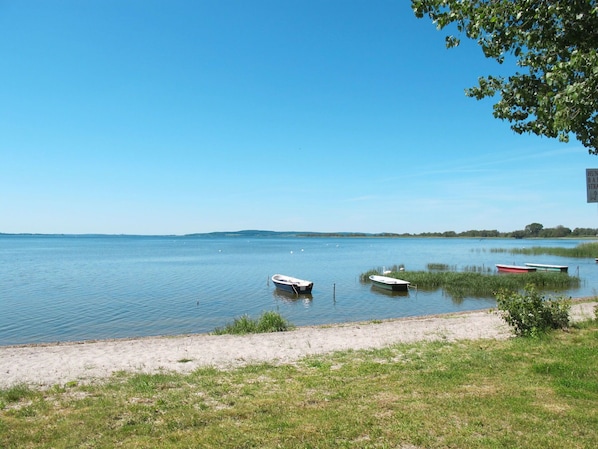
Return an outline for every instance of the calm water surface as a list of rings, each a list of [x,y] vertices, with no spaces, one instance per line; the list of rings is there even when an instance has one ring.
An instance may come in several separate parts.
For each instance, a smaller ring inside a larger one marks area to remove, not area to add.
[[[582,287],[565,293],[575,297],[597,294],[598,266],[593,259],[574,259],[545,256],[530,257],[490,252],[491,248],[509,248],[527,246],[576,246],[582,241],[572,240],[455,239],[292,238],[270,237],[248,239],[239,237],[32,236],[0,236],[0,345],[209,332],[244,314],[257,318],[263,311],[276,310],[295,325],[306,325],[403,317],[487,308],[496,305],[492,298],[466,298],[457,302],[440,290],[432,292],[412,291],[406,296],[389,295],[359,281],[359,275],[373,268],[404,264],[407,270],[426,270],[427,263],[445,263],[458,270],[468,266],[485,266],[494,270],[494,263],[521,264],[529,261],[569,265],[569,274],[581,276]],[[298,299],[278,293],[269,279],[276,272],[314,281],[312,297]]]

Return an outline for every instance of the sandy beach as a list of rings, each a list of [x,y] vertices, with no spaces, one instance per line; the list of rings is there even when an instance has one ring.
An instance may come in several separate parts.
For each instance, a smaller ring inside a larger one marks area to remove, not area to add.
[[[494,310],[470,312],[381,321],[302,327],[286,332],[239,336],[225,335],[219,336],[204,334],[167,337],[154,337],[131,339],[0,347],[0,389],[21,383],[41,388],[73,381],[86,383],[104,379],[119,371],[153,373],[164,371],[189,372],[201,367],[211,367],[226,369],[254,363],[267,362],[278,364],[292,363],[306,356],[328,353],[336,351],[381,348],[397,343],[438,340],[452,341],[470,339],[505,339],[512,336],[512,332]],[[592,318],[597,302],[573,303],[571,314],[572,322]]]

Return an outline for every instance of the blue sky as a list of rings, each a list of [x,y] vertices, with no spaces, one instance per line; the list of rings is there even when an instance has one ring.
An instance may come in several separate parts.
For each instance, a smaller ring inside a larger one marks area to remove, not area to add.
[[[575,141],[565,144],[550,139],[515,134],[506,123],[492,118],[492,103],[466,98],[463,91],[483,75],[505,73],[509,69],[484,58],[473,42],[447,51],[443,36],[428,19],[416,20],[406,0],[162,0],[78,0],[66,1],[0,0],[0,232],[147,234],[177,234],[248,229],[291,231],[421,232],[478,229],[517,230],[537,221],[545,226],[598,227],[597,205],[586,203],[585,169],[598,167],[598,159]]]

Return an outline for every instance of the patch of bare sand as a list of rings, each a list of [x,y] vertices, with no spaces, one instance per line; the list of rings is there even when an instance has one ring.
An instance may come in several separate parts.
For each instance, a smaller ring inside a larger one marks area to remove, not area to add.
[[[156,337],[133,339],[0,347],[0,389],[21,383],[33,386],[43,387],[75,381],[83,383],[104,379],[119,371],[150,373],[165,371],[190,372],[201,367],[212,367],[224,369],[250,364],[264,362],[279,364],[292,363],[306,356],[329,353],[336,351],[381,348],[397,343],[438,340],[505,339],[513,334],[501,318],[491,310],[372,322],[368,322],[302,327],[286,332],[239,336],[225,335],[219,336],[204,334],[169,337]],[[594,308],[598,303],[574,303],[571,312],[572,321],[594,318]]]

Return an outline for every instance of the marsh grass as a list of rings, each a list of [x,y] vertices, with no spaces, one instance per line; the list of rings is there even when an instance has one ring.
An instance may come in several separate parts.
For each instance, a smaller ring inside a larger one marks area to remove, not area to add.
[[[333,448],[491,448],[504,447],[531,448],[598,448],[598,357],[598,322],[591,321],[566,332],[555,332],[537,339],[488,340],[407,344],[367,351],[350,351],[307,358],[293,365],[258,364],[232,370],[200,369],[190,374],[118,374],[105,383],[29,392],[0,410],[0,447],[5,449],[24,448],[100,448],[123,447],[148,448]]]
[[[483,266],[474,271],[470,266],[470,271],[457,272],[453,271],[412,271],[392,272],[386,276],[399,278],[410,282],[412,286],[422,290],[432,291],[441,289],[454,299],[459,300],[468,297],[489,298],[494,296],[500,290],[508,290],[515,291],[523,289],[526,285],[531,284],[541,291],[562,291],[580,287],[580,277],[570,276],[566,273],[554,272],[537,272],[521,274],[510,274],[506,273],[496,274],[488,273]],[[377,273],[374,269],[360,275],[363,282],[369,281],[369,275]]]
[[[428,263],[426,267],[429,271],[443,271],[456,270],[456,266],[449,266],[448,264],[440,263]]]
[[[489,252],[496,253],[507,253],[514,254],[531,255],[535,256],[540,255],[551,255],[563,257],[586,258],[593,258],[598,257],[598,242],[588,242],[580,244],[573,248],[547,247],[514,248],[510,249],[492,248]]]
[[[291,329],[293,326],[283,317],[278,312],[268,311],[263,313],[258,319],[253,319],[246,315],[236,318],[233,322],[228,324],[223,327],[216,328],[212,333],[216,335],[229,334],[243,335],[244,334],[256,333],[279,332]]]
[[[483,273],[492,273],[493,269],[492,267],[481,265],[483,266],[475,265],[469,265],[463,267],[462,271],[466,272]]]

